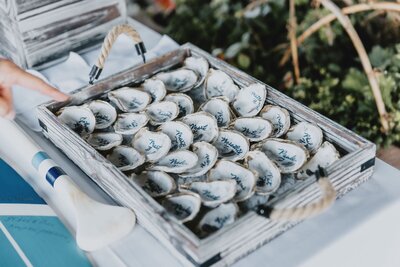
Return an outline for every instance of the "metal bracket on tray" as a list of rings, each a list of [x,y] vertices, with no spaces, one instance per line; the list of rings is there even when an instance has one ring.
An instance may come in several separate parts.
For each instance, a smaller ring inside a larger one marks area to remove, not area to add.
[[[125,34],[131,38],[135,43],[135,47],[138,55],[141,55],[144,63],[146,62],[145,53],[147,52],[144,44],[138,32],[130,25],[126,24],[122,24],[114,27],[107,35],[104,40],[101,50],[101,52],[98,58],[97,62],[92,68],[89,74],[89,84],[93,84],[94,80],[98,79],[104,67],[105,62],[112,47],[112,46],[120,34]]]

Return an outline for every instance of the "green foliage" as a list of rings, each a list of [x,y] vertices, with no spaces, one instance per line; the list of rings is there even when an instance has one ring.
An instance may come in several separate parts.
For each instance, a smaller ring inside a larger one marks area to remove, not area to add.
[[[292,67],[290,59],[283,67],[279,67],[279,63],[288,44],[287,31],[288,9],[288,1],[278,0],[271,0],[261,6],[247,12],[243,12],[249,1],[231,0],[178,0],[175,13],[168,18],[167,33],[180,42],[191,42],[236,66],[294,98],[306,105],[380,145],[400,144],[400,37],[398,17],[388,14],[383,14],[371,19],[368,12],[351,15],[351,19],[367,50],[372,64],[377,73],[384,102],[390,115],[391,132],[386,135],[381,132],[378,112],[368,81],[352,43],[341,25],[336,21],[322,28],[306,40],[298,49],[300,68],[302,79],[296,86],[293,81]],[[296,13],[298,25],[298,35],[329,12],[322,8],[314,8],[310,6],[310,1],[296,0]],[[385,35],[379,33],[381,28]]]

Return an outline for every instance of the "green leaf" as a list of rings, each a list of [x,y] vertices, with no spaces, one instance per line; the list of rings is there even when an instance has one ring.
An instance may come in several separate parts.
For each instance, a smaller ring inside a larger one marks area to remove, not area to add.
[[[365,74],[359,70],[354,68],[351,68],[347,74],[342,82],[342,87],[348,90],[354,91],[358,92],[363,91],[369,86],[368,80]]]
[[[295,0],[295,5],[304,5],[309,3],[309,0]]]
[[[243,34],[241,38],[241,43],[244,45],[248,45],[250,40],[250,36],[251,36],[250,32],[247,32],[243,33]]]
[[[385,49],[380,46],[374,46],[371,51],[369,55],[370,60],[373,67],[378,68],[382,70],[386,69],[386,67],[390,64],[391,58],[393,55],[393,54],[389,49]]]
[[[394,105],[393,107],[392,99],[391,95],[394,90],[396,87],[396,83],[392,76],[380,75],[379,78],[379,84],[383,100],[386,106],[391,110],[395,110]]]
[[[400,53],[400,43],[395,45],[395,49],[397,53]]]
[[[250,57],[245,54],[241,53],[240,53],[238,57],[238,62],[239,66],[245,69],[246,69],[250,66],[251,62],[251,61]]]
[[[265,16],[271,11],[271,7],[267,4],[261,4],[263,5],[259,5],[254,8],[251,9],[244,12],[243,16],[247,19],[256,19],[259,17]]]
[[[236,57],[239,52],[241,51],[242,47],[242,43],[238,42],[231,45],[226,49],[225,53],[225,57],[228,59],[230,59]]]

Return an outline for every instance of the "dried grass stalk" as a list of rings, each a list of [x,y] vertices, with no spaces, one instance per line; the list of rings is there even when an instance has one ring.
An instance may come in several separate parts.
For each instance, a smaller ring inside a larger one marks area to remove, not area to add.
[[[288,27],[289,29],[288,36],[289,34],[291,52],[292,56],[292,60],[294,71],[295,80],[296,84],[299,84],[300,80],[300,73],[298,57],[296,34],[297,25],[295,11],[295,0],[289,0],[289,23]]]
[[[348,16],[344,15],[338,7],[330,0],[319,0],[324,7],[330,11],[338,20],[342,25],[348,34],[360,58],[362,65],[367,76],[370,84],[377,107],[380,118],[380,121],[384,132],[388,132],[389,130],[388,116],[382,97],[378,81],[373,70],[369,59],[366,51],[363,45]]]
[[[341,9],[342,13],[347,15],[356,13],[361,12],[373,10],[380,11],[391,11],[400,12],[400,4],[392,2],[381,2],[379,3],[367,3],[359,4],[347,7]],[[300,46],[305,40],[324,26],[330,23],[336,19],[335,15],[332,13],[322,18],[313,24],[306,30],[297,38],[297,45]],[[291,56],[291,48],[287,47],[281,60],[279,64],[281,67],[288,61]]]

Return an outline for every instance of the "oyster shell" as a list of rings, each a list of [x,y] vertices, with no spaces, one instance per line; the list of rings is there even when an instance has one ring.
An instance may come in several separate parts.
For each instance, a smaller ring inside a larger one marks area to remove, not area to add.
[[[140,166],[145,162],[145,158],[137,151],[134,148],[126,146],[118,146],[113,149],[111,153],[107,155],[107,159],[112,163],[119,169],[122,171],[127,171],[132,170]]]
[[[150,123],[153,125],[159,125],[168,121],[172,121],[174,119],[178,116],[179,110],[178,105],[173,102],[169,101],[162,101],[160,102],[154,103],[147,107],[146,112],[146,113],[150,119]]]
[[[210,99],[206,102],[201,105],[199,109],[209,113],[214,116],[217,122],[219,128],[220,127],[226,127],[234,116],[232,110],[230,109],[228,99],[225,97],[216,97]]]
[[[263,140],[267,138],[272,134],[273,128],[272,124],[267,120],[260,117],[255,117],[253,118],[238,118],[234,121],[231,124],[231,128],[232,128],[241,133],[246,137],[252,142],[257,142]]]
[[[192,168],[197,164],[198,158],[196,154],[190,151],[186,150],[179,150],[170,153],[160,159],[155,163],[147,168],[150,170],[157,170],[164,171],[170,173],[181,173],[186,171]]]
[[[188,149],[189,147],[193,142],[193,134],[191,130],[187,125],[182,122],[176,121],[170,121],[163,124],[159,127],[159,130],[167,135],[171,140],[171,148],[172,152],[173,150]]]
[[[235,161],[243,159],[249,150],[249,142],[245,136],[241,133],[228,130],[221,130],[216,140],[213,144],[217,149],[220,157],[228,160]]]
[[[204,83],[203,85],[198,87],[191,90],[186,93],[192,99],[194,103],[194,108],[197,109],[198,109],[200,104],[205,102],[207,99],[206,95],[205,94]]]
[[[94,131],[96,123],[95,117],[90,109],[86,107],[82,106],[70,106],[60,109],[58,117],[61,122],[65,124],[71,129],[78,134],[83,137],[88,135]]]
[[[211,98],[221,96],[226,96],[230,103],[234,100],[239,91],[239,86],[235,85],[231,77],[224,72],[220,70],[213,69],[209,69],[205,82],[204,81],[205,87],[205,93],[207,98]]]
[[[125,135],[132,135],[139,131],[142,128],[148,123],[149,119],[146,114],[142,113],[126,113],[118,115],[117,120],[114,125],[114,129],[116,133],[119,133]]]
[[[182,118],[182,122],[188,125],[192,131],[194,135],[194,142],[202,141],[211,142],[215,140],[218,134],[218,127],[217,122],[213,116],[205,112],[197,112],[187,115]]]
[[[329,166],[333,163],[340,158],[339,152],[336,149],[332,144],[327,141],[325,141],[319,148],[315,154],[300,170],[297,174],[296,178],[299,179],[304,179],[310,176],[314,175],[314,174],[318,169],[318,167],[325,168]]]
[[[166,95],[167,91],[165,86],[163,82],[161,80],[153,78],[145,80],[141,87],[142,87],[142,90],[150,94],[152,101],[152,103],[158,102],[162,100]]]
[[[132,146],[146,157],[147,161],[152,161],[150,162],[156,161],[163,157],[167,154],[171,147],[171,141],[169,137],[165,134],[160,132],[150,132],[147,128],[143,128],[135,135],[132,142]]]
[[[279,168],[261,151],[251,151],[247,153],[245,161],[245,166],[257,174],[256,188],[256,192],[260,194],[270,194],[278,189],[281,181],[281,174]]]
[[[210,170],[209,175],[209,181],[224,180],[232,180],[236,181],[237,185],[237,189],[236,194],[234,198],[235,201],[242,201],[251,197],[254,193],[255,186],[256,182],[256,178],[253,172],[238,164],[234,162],[225,160],[221,160],[216,163],[214,168]]]
[[[260,84],[251,84],[250,86],[240,89],[235,99],[232,104],[236,112],[242,117],[251,117],[255,116],[260,112],[263,107],[266,97],[267,92],[265,86]]]
[[[174,175],[175,180],[179,187],[180,186],[185,186],[191,183],[196,182],[206,182],[208,179],[207,173],[199,176],[194,176],[186,175],[188,176],[183,176],[183,174],[171,174]]]
[[[246,211],[254,210],[255,209],[259,206],[262,205],[266,205],[271,195],[259,194],[256,192],[253,196],[246,200],[242,202],[239,203],[240,207]]]
[[[88,104],[88,108],[91,110],[95,117],[96,121],[95,129],[104,129],[112,125],[115,121],[117,117],[117,112],[115,108],[110,104],[107,102],[100,100],[94,100]]]
[[[185,92],[190,90],[195,87],[198,83],[199,79],[195,71],[189,69],[183,68],[178,69],[167,72],[158,73],[155,77],[160,80],[164,83],[167,90],[173,92]]]
[[[195,218],[199,211],[201,206],[201,199],[197,194],[190,192],[179,193],[167,196],[162,202],[163,207],[167,210],[167,212],[171,214],[178,219],[181,223],[187,222]]]
[[[175,181],[171,176],[164,172],[160,171],[145,171],[137,175],[132,173],[131,179],[138,184],[148,193],[153,197],[160,197],[165,196],[171,193],[177,189]]]
[[[182,117],[187,115],[193,113],[194,109],[194,106],[193,101],[188,95],[180,93],[171,93],[173,94],[168,94],[165,98],[166,101],[170,101],[175,103],[178,105],[179,111],[178,117]]]
[[[287,110],[282,108],[278,106],[270,105],[265,105],[261,112],[261,117],[268,120],[272,123],[274,128],[273,131],[272,137],[279,137],[286,133],[290,127],[290,116]]]
[[[287,192],[293,191],[293,187],[294,188],[299,184],[302,182],[302,181],[295,178],[295,174],[293,173],[288,173],[286,174],[282,174],[281,180],[281,184],[277,191],[272,194],[272,195],[277,196],[281,195]]]
[[[287,133],[287,139],[294,141],[303,145],[310,153],[314,153],[321,146],[323,139],[323,134],[321,129],[316,125],[311,123],[305,122],[301,122],[291,127]]]
[[[191,56],[192,57],[187,57],[184,62],[184,67],[191,70],[195,71],[199,77],[199,79],[197,83],[194,87],[195,88],[203,84],[204,81],[206,77],[209,67],[208,61],[204,58]]]
[[[110,132],[104,132],[102,133],[94,133],[92,134],[88,137],[87,141],[91,146],[100,151],[108,150],[114,147],[121,145],[123,138],[121,134]]]
[[[142,91],[138,89],[128,87],[125,87],[112,91],[108,93],[108,97],[112,103],[114,103],[121,111],[126,112],[139,112],[144,110],[151,101],[151,95],[146,92]]]
[[[267,139],[260,144],[257,144],[256,147],[259,147],[280,169],[282,173],[287,173],[294,172],[300,169],[306,162],[309,155],[308,151],[301,145],[289,140],[280,139],[276,138],[270,138],[272,139]]]
[[[208,143],[204,142],[197,142],[192,145],[192,151],[198,156],[198,160],[195,166],[186,172],[180,175],[180,176],[185,177],[197,177],[206,174],[215,164],[218,158],[218,152],[216,148],[212,145]]]
[[[239,211],[238,206],[233,203],[225,203],[227,204],[222,204],[218,207],[206,213],[199,223],[198,227],[201,232],[206,233],[211,233],[216,231],[230,224],[234,223],[237,218]]]
[[[216,207],[221,204],[230,200],[235,196],[236,192],[236,182],[232,180],[228,180],[224,181],[199,182],[194,182],[186,186],[182,186],[182,188],[189,190],[198,194],[202,201],[203,205],[210,207]]]

